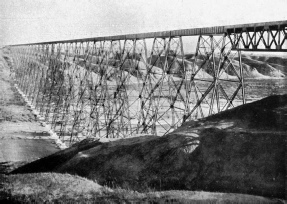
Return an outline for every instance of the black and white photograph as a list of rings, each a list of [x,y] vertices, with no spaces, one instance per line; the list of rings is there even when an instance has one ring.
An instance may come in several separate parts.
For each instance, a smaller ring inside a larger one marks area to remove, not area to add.
[[[121,0],[0,0],[0,203],[50,203],[157,204],[287,204],[287,0]]]

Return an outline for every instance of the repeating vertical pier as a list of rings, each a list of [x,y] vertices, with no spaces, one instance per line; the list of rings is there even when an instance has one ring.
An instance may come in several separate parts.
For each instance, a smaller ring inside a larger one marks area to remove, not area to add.
[[[146,134],[163,135],[169,133],[187,120],[205,117],[233,107],[245,103],[244,76],[241,60],[241,51],[287,51],[286,40],[287,21],[272,22],[191,29],[91,38],[17,45],[11,45],[11,51],[15,65],[17,86],[23,91],[31,102],[59,136],[72,142],[88,137],[124,138],[139,134]],[[198,38],[196,47],[188,47],[193,36]]]

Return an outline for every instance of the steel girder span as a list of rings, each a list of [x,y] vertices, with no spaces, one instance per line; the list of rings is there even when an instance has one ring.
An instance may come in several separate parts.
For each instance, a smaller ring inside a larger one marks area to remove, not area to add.
[[[18,45],[11,46],[11,52],[15,67],[15,76],[18,86],[53,129],[63,140],[72,142],[88,137],[124,138],[140,134],[164,135],[170,132],[188,120],[204,117],[245,103],[244,82],[244,72],[241,61],[241,50],[255,49],[273,51],[284,50],[286,36],[286,28],[281,21],[279,26],[267,27],[253,29],[252,34],[249,27],[218,27],[154,33],[86,39]],[[192,47],[189,41],[194,37],[198,38],[196,46]],[[272,27],[276,29],[273,33]]]

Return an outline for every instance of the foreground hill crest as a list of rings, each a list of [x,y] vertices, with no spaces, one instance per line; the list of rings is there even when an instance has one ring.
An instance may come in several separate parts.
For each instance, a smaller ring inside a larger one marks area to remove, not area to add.
[[[263,196],[284,198],[285,184],[285,140],[287,129],[287,94],[269,97],[253,103],[248,104],[196,121],[188,122],[174,132],[162,137],[148,136],[133,138],[106,143],[95,141],[90,142],[84,141],[67,149],[24,166],[11,173],[56,172],[75,174],[91,179],[97,180],[101,185],[118,186],[143,191],[147,189],[166,190],[172,189],[201,190],[230,192],[254,194]]]

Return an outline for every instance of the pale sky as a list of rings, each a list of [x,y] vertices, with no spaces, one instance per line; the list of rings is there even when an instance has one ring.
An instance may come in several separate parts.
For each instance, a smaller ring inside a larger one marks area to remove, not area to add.
[[[171,30],[187,28],[201,27],[236,24],[261,22],[270,21],[287,20],[287,0],[199,0],[0,0],[0,45],[16,44],[69,39],[93,37],[156,31]]]

